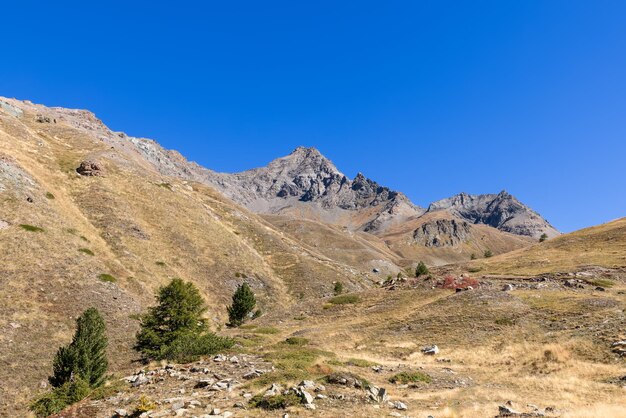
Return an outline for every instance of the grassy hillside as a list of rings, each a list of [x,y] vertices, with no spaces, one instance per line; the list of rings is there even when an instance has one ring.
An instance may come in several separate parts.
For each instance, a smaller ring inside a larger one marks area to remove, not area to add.
[[[611,222],[584,229],[543,242],[527,248],[500,255],[487,260],[476,261],[469,264],[470,268],[482,268],[481,273],[494,274],[507,274],[536,275],[544,273],[569,272],[578,270],[586,267],[621,268],[626,267],[626,217]]]

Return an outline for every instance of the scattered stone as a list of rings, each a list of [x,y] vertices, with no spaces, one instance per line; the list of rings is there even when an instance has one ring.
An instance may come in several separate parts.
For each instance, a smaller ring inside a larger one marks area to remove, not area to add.
[[[50,123],[52,122],[52,118],[39,114],[38,114],[35,119],[37,123]]]
[[[315,405],[311,403],[312,404],[305,404],[305,409],[314,410],[316,409],[316,406]]]
[[[128,414],[127,410],[120,408],[121,409],[117,409],[113,412],[115,413],[117,417],[127,417],[128,415]]]
[[[433,346],[428,346],[423,348],[422,351],[423,354],[428,355],[435,355],[439,353],[439,349],[437,345],[431,345]]]
[[[171,407],[172,411],[177,411],[183,408],[184,408],[185,404],[184,402],[180,401],[178,402],[173,403]]]
[[[76,170],[77,173],[83,176],[103,176],[103,170],[102,166],[98,162],[90,160],[82,161],[79,166]]]
[[[402,410],[406,410],[408,409],[407,405],[400,401],[395,401],[393,405],[395,409]]]
[[[219,354],[220,355],[216,355],[213,359],[214,362],[224,362],[228,359],[223,355]]]
[[[381,387],[374,386],[370,386],[369,391],[369,398],[374,401],[377,402],[386,402],[388,399],[388,395],[386,389]]]
[[[221,409],[217,408],[213,408],[210,413],[210,415],[220,415],[221,413]]]
[[[313,396],[308,392],[305,390],[301,388],[300,391],[300,395],[302,399],[302,400],[305,405],[312,404],[314,400]]]
[[[315,388],[315,383],[312,381],[308,380],[304,380],[297,386],[308,389],[312,389]]]
[[[511,284],[505,284],[502,289],[502,291],[510,291],[514,290],[515,287]]]

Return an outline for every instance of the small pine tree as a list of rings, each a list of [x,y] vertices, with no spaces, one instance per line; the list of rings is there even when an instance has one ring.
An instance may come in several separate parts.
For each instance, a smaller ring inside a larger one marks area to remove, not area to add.
[[[93,388],[100,386],[104,381],[108,363],[106,356],[107,339],[105,333],[106,329],[103,318],[95,308],[89,308],[76,321],[77,327],[72,341],[69,345],[62,347],[58,350],[53,363],[53,375],[49,377],[50,384],[54,387],[60,387],[71,380],[73,376],[78,376]]]
[[[427,275],[429,272],[429,271],[426,265],[421,261],[420,261],[417,266],[416,271],[416,277],[419,277],[423,275]]]
[[[343,285],[341,282],[337,281],[334,285],[334,294],[337,295],[341,294],[343,291]]]
[[[540,236],[539,241],[539,242],[543,242],[547,240],[548,239],[548,235],[545,233],[544,233]]]
[[[238,287],[232,298],[232,305],[228,307],[229,321],[231,326],[238,326],[242,324],[247,316],[254,308],[256,304],[256,300],[254,294],[247,283],[244,283]]]
[[[491,250],[488,249],[484,251],[484,256],[485,258],[489,258],[493,256],[493,254]]]
[[[176,340],[186,334],[200,334],[208,330],[206,321],[202,316],[206,310],[203,300],[198,290],[192,283],[176,278],[168,285],[160,288],[156,297],[158,305],[150,308],[147,314],[141,317],[141,328],[137,335],[135,349],[143,353],[146,359],[160,359],[167,348]]]

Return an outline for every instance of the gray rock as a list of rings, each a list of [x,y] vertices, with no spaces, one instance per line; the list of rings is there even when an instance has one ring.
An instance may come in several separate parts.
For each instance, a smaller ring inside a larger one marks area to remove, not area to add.
[[[401,410],[407,410],[408,408],[406,404],[400,401],[397,401],[393,403],[393,407],[396,409]]]
[[[515,287],[511,284],[505,284],[502,289],[502,291],[510,291],[514,290]]]
[[[312,404],[314,400],[313,396],[308,392],[305,390],[301,388],[300,391],[300,395],[304,404]]]
[[[433,346],[428,346],[421,349],[422,353],[426,355],[435,355],[439,353],[439,349],[437,345],[431,345]]]
[[[128,413],[126,409],[120,408],[121,409],[117,409],[113,412],[119,417],[127,417],[128,415]]]

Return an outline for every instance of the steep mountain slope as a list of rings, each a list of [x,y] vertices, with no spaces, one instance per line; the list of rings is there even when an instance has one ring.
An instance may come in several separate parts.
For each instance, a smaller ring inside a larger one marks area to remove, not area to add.
[[[513,196],[505,191],[496,194],[471,195],[463,193],[431,203],[427,212],[433,212],[445,210],[454,215],[468,220],[473,223],[489,225],[502,231],[509,232],[514,234],[538,238],[544,233],[550,238],[558,236],[559,232],[537,213],[523,204]]]
[[[131,349],[137,322],[128,318],[152,303],[155,289],[175,276],[192,281],[200,288],[209,306],[209,315],[215,328],[225,323],[225,308],[236,285],[246,278],[258,296],[261,309],[270,312],[277,307],[283,308],[299,300],[331,293],[334,281],[338,280],[351,290],[368,287],[371,282],[365,274],[371,268],[349,265],[336,261],[312,247],[305,247],[261,218],[236,204],[206,185],[159,174],[125,135],[110,132],[90,112],[51,108],[6,99],[0,111],[0,356],[0,415],[6,415],[9,408],[24,404],[39,385],[44,386],[55,349],[69,340],[77,314],[93,305],[102,311],[107,321],[113,370],[129,366],[134,354]],[[80,166],[85,168],[81,176],[75,170]]]

